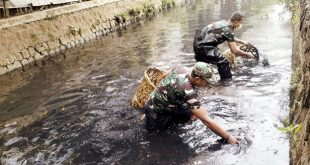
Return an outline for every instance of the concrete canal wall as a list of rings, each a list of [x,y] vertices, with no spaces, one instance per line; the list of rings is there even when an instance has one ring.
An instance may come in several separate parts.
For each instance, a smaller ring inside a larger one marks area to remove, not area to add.
[[[175,6],[175,4],[181,4],[182,0],[94,0],[56,8],[41,11],[25,15],[0,20],[0,75],[21,67],[40,59],[57,54],[62,51],[91,40],[134,22],[145,18],[151,16],[155,13]]]
[[[291,112],[290,117],[290,122],[294,124],[302,124],[302,129],[291,136],[291,150],[290,154],[291,158],[291,164],[298,165],[306,165],[310,164],[310,109],[309,111],[310,103],[310,0],[300,0],[295,12],[292,18],[294,35],[293,42],[293,46],[292,65],[293,71],[291,80],[290,103]]]

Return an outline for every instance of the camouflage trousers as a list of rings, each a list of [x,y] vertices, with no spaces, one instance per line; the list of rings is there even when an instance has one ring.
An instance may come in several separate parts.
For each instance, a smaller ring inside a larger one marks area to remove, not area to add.
[[[224,56],[220,51],[218,47],[214,46],[200,46],[196,43],[198,43],[197,36],[195,36],[195,41],[194,39],[193,45],[195,56],[195,58],[197,62],[203,62],[210,63],[216,65],[217,65],[219,74],[221,79],[222,80],[231,79],[232,77],[232,75],[228,60],[224,57]]]
[[[148,131],[164,130],[165,129],[174,128],[180,124],[188,123],[190,121],[192,114],[192,112],[190,111],[185,111],[181,110],[178,112],[171,112],[163,110],[160,112],[156,112],[152,109],[150,108],[152,104],[152,102],[150,99],[146,104],[144,110],[145,110],[146,120],[146,127]]]

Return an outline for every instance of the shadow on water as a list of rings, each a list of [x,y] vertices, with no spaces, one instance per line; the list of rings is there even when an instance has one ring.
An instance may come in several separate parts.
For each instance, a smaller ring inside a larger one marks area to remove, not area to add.
[[[288,164],[288,140],[286,135],[277,131],[277,127],[281,126],[287,115],[287,93],[290,71],[290,53],[287,49],[291,47],[290,30],[287,24],[289,18],[281,5],[274,4],[270,1],[201,1],[189,1],[182,7],[159,14],[150,21],[141,22],[123,31],[113,33],[71,50],[67,51],[56,57],[46,60],[44,66],[29,69],[21,75],[10,75],[1,78],[0,123],[1,164],[254,164],[264,164],[272,162],[274,164]],[[203,27],[205,23],[228,18],[235,9],[245,11],[247,19],[242,32],[238,32],[237,36],[253,42],[267,56],[270,61],[269,67],[244,63],[233,72],[234,80],[226,85],[220,84],[204,89],[199,90],[203,104],[207,109],[211,117],[223,126],[232,134],[239,138],[240,145],[225,145],[221,139],[204,126],[201,122],[197,121],[181,126],[176,130],[153,134],[147,133],[141,120],[142,111],[133,109],[130,105],[131,99],[146,67],[156,67],[163,70],[177,66],[190,67],[195,63],[192,47],[192,39],[195,29]]]

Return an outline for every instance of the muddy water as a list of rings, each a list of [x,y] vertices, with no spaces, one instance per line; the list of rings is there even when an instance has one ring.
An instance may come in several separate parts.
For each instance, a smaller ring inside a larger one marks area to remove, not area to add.
[[[236,1],[188,1],[185,6],[158,15],[151,20],[140,23],[123,31],[113,33],[45,61],[44,66],[39,62],[37,67],[26,68],[27,72],[20,74],[15,72],[1,77],[0,92],[1,150],[1,164],[8,164],[247,164],[289,164],[289,144],[287,135],[278,131],[276,127],[281,127],[288,114],[288,92],[290,75],[291,35],[289,21],[290,15],[283,6],[272,1],[240,0]],[[181,126],[176,130],[165,132],[155,135],[148,134],[140,120],[141,112],[132,108],[129,104],[144,70],[150,66],[165,69],[178,66],[190,67],[195,63],[192,48],[192,42],[195,29],[203,27],[206,23],[221,19],[226,19],[235,9],[246,12],[246,19],[242,31],[237,32],[237,36],[249,41],[257,46],[262,53],[269,58],[270,66],[265,68],[260,64],[254,67],[245,62],[234,71],[234,81],[228,84],[219,84],[199,91],[204,105],[208,109],[210,116],[218,122],[232,134],[240,138],[240,145],[224,145],[219,138],[198,121]]]

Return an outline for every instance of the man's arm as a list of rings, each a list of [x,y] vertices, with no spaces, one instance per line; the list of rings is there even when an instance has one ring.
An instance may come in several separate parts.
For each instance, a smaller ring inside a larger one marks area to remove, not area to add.
[[[228,42],[228,45],[232,53],[243,57],[246,58],[255,59],[255,58],[252,54],[245,52],[241,50],[237,47],[236,42]]]
[[[200,107],[201,108],[192,110],[193,114],[199,119],[212,131],[224,139],[230,144],[234,144],[238,143],[238,142],[234,136],[226,132],[222,127],[209,117],[207,112],[204,108]]]
[[[237,43],[244,44],[248,44],[248,42],[246,41],[244,41],[235,37],[234,38],[235,42]]]

